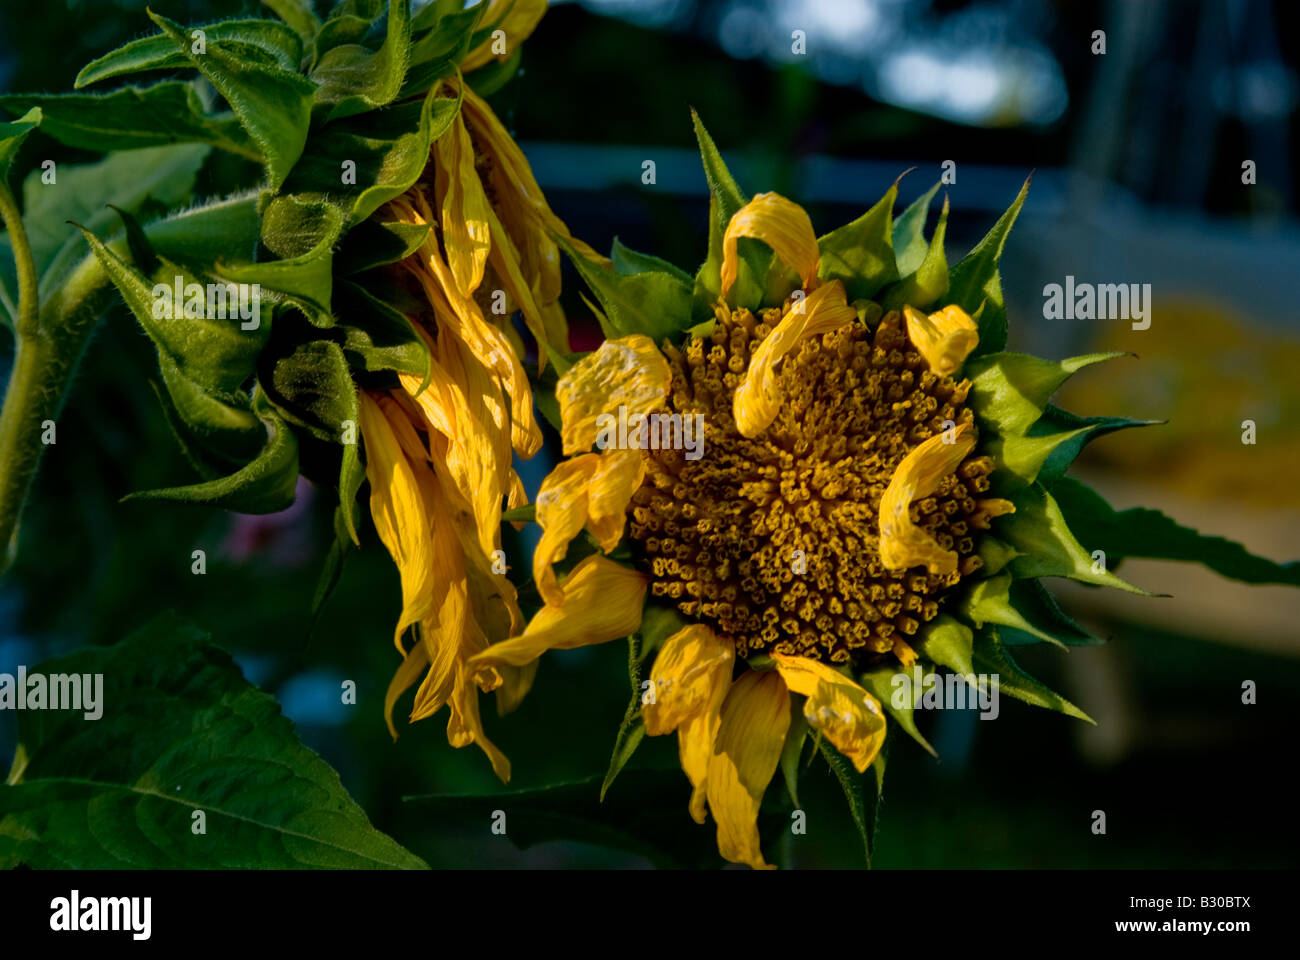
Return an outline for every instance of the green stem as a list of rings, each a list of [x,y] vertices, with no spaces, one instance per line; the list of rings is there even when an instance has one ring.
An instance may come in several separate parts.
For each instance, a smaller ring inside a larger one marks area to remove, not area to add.
[[[14,199],[5,185],[0,181],[0,215],[9,233],[15,261],[19,300],[15,327],[18,337],[35,334],[37,330],[39,305],[38,298],[38,282],[34,264],[21,217]]]

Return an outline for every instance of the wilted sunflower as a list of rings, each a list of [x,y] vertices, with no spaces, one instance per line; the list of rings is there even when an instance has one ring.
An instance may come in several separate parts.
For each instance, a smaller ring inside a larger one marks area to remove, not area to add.
[[[859,220],[818,239],[805,211],[771,192],[745,201],[696,121],[714,202],[710,257],[694,281],[662,261],[614,247],[615,273],[574,257],[604,307],[605,344],[564,371],[557,386],[565,460],[542,482],[534,512],[543,533],[532,562],[543,606],[522,633],[471,658],[471,669],[523,668],[543,653],[634,635],[634,661],[656,652],[638,714],[646,734],[678,733],[681,765],[693,787],[688,811],[699,824],[712,812],[720,854],[730,861],[765,867],[756,821],[765,790],[780,765],[791,785],[809,729],[843,778],[848,773],[824,739],[861,774],[881,756],[888,712],[928,750],[911,717],[920,688],[902,705],[891,696],[896,674],[944,666],[972,679],[977,670],[998,676],[1003,693],[1084,718],[1082,713],[1016,667],[997,628],[1012,642],[1081,643],[1092,639],[1060,611],[1036,578],[1062,576],[1142,593],[1116,576],[1071,533],[1054,492],[1078,505],[1082,486],[1061,476],[1088,437],[1137,422],[1074,418],[1046,402],[1071,372],[1116,354],[1054,362],[1002,351],[1006,327],[996,263],[1025,193],[967,258],[949,272],[943,248],[948,203],[928,244],[921,234],[934,189],[894,221],[896,186]],[[561,581],[554,570],[586,527],[595,543]],[[638,742],[621,739],[606,786]],[[702,417],[702,443],[682,443]]]

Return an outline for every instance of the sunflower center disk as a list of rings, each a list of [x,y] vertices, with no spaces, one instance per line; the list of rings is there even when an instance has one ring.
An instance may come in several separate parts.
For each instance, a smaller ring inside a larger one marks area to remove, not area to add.
[[[750,354],[780,319],[780,310],[731,311],[720,305],[713,335],[667,351],[673,378],[668,403],[673,413],[705,415],[705,441],[701,458],[689,461],[680,450],[646,450],[647,478],[630,503],[630,529],[653,576],[652,591],[735,641],[738,656],[775,652],[861,665],[878,661],[935,616],[946,592],[980,566],[973,535],[989,523],[974,498],[988,490],[992,462],[986,457],[968,456],[932,495],[910,504],[910,517],[946,549],[958,552],[958,570],[946,575],[929,574],[923,566],[889,571],[880,561],[878,513],[881,499],[897,466],[912,448],[949,427],[974,420],[964,403],[970,382],[935,376],[904,334],[896,313],[886,316],[875,335],[858,322],[807,340],[785,357],[777,373],[784,401],[773,424],[752,440],[737,432],[732,412],[733,394],[748,366]]]

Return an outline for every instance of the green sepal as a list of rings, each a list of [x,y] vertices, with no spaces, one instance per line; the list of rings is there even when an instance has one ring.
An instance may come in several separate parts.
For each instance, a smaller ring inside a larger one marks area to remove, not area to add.
[[[639,633],[628,637],[628,673],[631,696],[616,738],[610,761],[600,789],[600,799],[602,803],[610,787],[637,749],[645,736],[645,729],[641,711],[641,640]]]
[[[29,105],[39,105],[46,115],[42,130],[62,143],[75,147],[100,152],[135,149],[183,142],[204,143],[256,161],[262,158],[232,113],[207,114],[193,84],[188,82],[164,81],[149,87],[124,87],[107,94],[7,95],[0,98],[0,105],[12,112],[20,112]]]
[[[246,284],[259,284],[266,291],[300,308],[317,326],[326,327],[333,325],[334,319],[330,309],[333,280],[333,250],[344,228],[345,212],[334,203],[287,195],[272,199],[262,213],[262,243],[283,259],[242,264],[219,260],[214,272],[223,279]]]
[[[941,185],[941,180],[914,201],[894,220],[891,232],[892,245],[896,262],[896,269],[899,276],[906,277],[915,272],[925,259],[932,245],[925,240],[924,229],[930,206]]]
[[[126,241],[134,263],[141,272],[147,275],[152,275],[160,265],[157,253],[136,218],[128,211],[113,204],[107,204],[116,213],[124,226]]]
[[[334,310],[341,319],[333,331],[343,333],[341,345],[352,369],[372,373],[392,371],[421,377],[426,387],[431,374],[431,358],[428,345],[415,329],[407,316],[375,297],[363,287],[350,281],[342,280],[335,288]]]
[[[342,504],[336,505],[333,515],[333,537],[314,590],[308,622],[305,634],[310,637],[326,603],[340,580],[347,553],[354,539],[353,533],[358,523],[357,505],[353,503],[351,509],[346,511],[353,516],[348,517]]]
[[[194,31],[203,31],[206,48],[216,43],[233,56],[247,61],[275,66],[284,71],[295,73],[300,69],[303,51],[300,36],[288,24],[266,19],[236,19],[184,28],[185,49],[192,47]],[[193,63],[185,53],[177,49],[177,42],[163,26],[164,33],[131,41],[86,65],[73,82],[76,90],[101,81],[133,73],[184,68]]]
[[[798,797],[798,768],[804,745],[809,732],[809,726],[803,714],[804,697],[797,695],[790,695],[790,721],[779,762],[779,765],[788,794],[795,809],[803,809]]]
[[[1093,645],[1103,642],[1081,627],[1061,609],[1049,592],[1036,580],[1016,580],[1008,572],[975,583],[961,599],[959,609],[963,617],[978,628],[987,623],[1012,628],[1063,648],[1070,646]]]
[[[691,287],[674,274],[657,270],[631,274],[622,274],[588,260],[559,233],[552,233],[552,238],[566,254],[604,309],[603,314],[598,313],[606,337],[612,339],[637,334],[647,335],[657,344],[666,339],[675,340],[691,322]]]
[[[1046,427],[1036,423],[1030,435],[1002,434],[991,431],[983,435],[980,450],[992,457],[996,465],[996,471],[992,478],[994,492],[1004,496],[1035,482],[1045,461],[1073,441],[1083,441],[1089,431],[1087,426],[1059,432],[1038,432]]]
[[[962,373],[972,382],[967,402],[983,426],[1003,435],[1024,435],[1041,417],[1050,399],[1072,374],[1093,364],[1127,355],[1123,353],[1098,353],[1054,361],[1027,354],[1008,352],[996,352],[969,358]]]
[[[912,671],[889,666],[883,666],[861,674],[858,679],[860,684],[877,699],[895,722],[914,740],[931,755],[937,757],[937,753],[920,732],[915,721],[915,710],[923,691],[919,685],[912,682]],[[894,701],[899,689],[894,685],[894,677],[904,675],[909,681],[905,688],[911,691],[911,702],[900,706]],[[922,679],[933,671],[933,667],[918,663],[922,671]]]
[[[1080,417],[1070,412],[1049,404],[1034,429],[1074,429],[1077,433],[1052,451],[1042,464],[1037,478],[1051,490],[1055,482],[1062,477],[1087,444],[1095,439],[1118,430],[1163,424],[1167,421],[1153,420],[1141,420],[1119,417]]]
[[[997,677],[999,691],[1027,703],[1081,719],[1095,725],[1095,721],[1076,706],[1027,673],[1018,665],[993,629],[985,629],[975,638],[972,655],[972,665],[985,674]]]
[[[332,121],[381,107],[393,101],[401,91],[410,55],[410,31],[409,0],[389,0],[386,37],[380,49],[373,51],[359,44],[347,44],[334,47],[323,54],[315,65],[310,77],[318,85],[314,100],[315,104],[328,107],[327,120]]]
[[[448,129],[459,109],[461,99],[439,98],[432,89],[422,101],[397,104],[385,109],[340,120],[311,138],[284,186],[285,193],[326,193],[345,202],[352,225],[365,219],[383,204],[405,192],[423,173],[433,141]],[[343,183],[344,161],[355,162],[355,184]]]
[[[1009,572],[1018,579],[1059,576],[1146,596],[1150,593],[1126,582],[1109,571],[1104,564],[1098,569],[1090,553],[1079,542],[1071,531],[1054,497],[1038,482],[1011,498],[1016,508],[1014,513],[997,518],[997,535],[1022,553],[1008,565]]]
[[[259,391],[254,397],[252,408],[264,425],[267,436],[265,444],[256,458],[232,475],[198,484],[136,492],[123,497],[123,502],[134,500],[167,500],[184,503],[197,503],[248,514],[262,514],[278,512],[292,505],[299,473],[297,440],[289,426]]]
[[[523,45],[517,45],[511,54],[503,61],[492,60],[468,73],[465,79],[477,95],[483,98],[491,97],[500,90],[516,76],[522,63]]]
[[[264,4],[289,25],[298,35],[304,46],[304,50],[311,44],[323,24],[312,10],[310,0],[261,0]]]
[[[979,539],[976,550],[981,562],[981,566],[975,575],[979,577],[989,577],[994,576],[1003,570],[1013,560],[1022,554],[1013,547],[986,532]]]
[[[467,8],[462,5],[447,4],[444,0],[436,0],[422,7],[412,20],[412,45],[406,81],[400,95],[402,99],[424,93],[440,78],[455,72],[458,64],[470,50],[474,42],[477,26],[488,5],[483,2]]]
[[[1015,200],[985,237],[959,262],[951,270],[947,301],[957,304],[978,321],[979,342],[972,357],[1003,350],[1006,344],[1007,321],[998,265],[1008,235],[1022,208],[1030,183],[1028,177]]]
[[[817,745],[839,783],[847,801],[851,817],[862,843],[865,863],[870,868],[874,851],[877,822],[879,808],[881,772],[877,772],[875,785],[867,786],[864,775],[858,774],[852,763],[823,738],[818,738]],[[866,791],[870,791],[869,799]]]
[[[348,276],[405,259],[415,253],[426,240],[431,230],[431,224],[404,223],[399,221],[384,222],[371,218],[357,224],[349,230],[334,258],[334,271],[337,276]]]
[[[1239,544],[1226,538],[1204,534],[1180,524],[1157,510],[1142,507],[1117,511],[1090,487],[1071,477],[1063,477],[1051,488],[1062,512],[1080,531],[1090,550],[1103,550],[1108,564],[1113,564],[1126,557],[1138,557],[1198,563],[1226,577],[1248,583],[1262,584],[1271,583],[1300,586],[1300,561],[1280,563],[1252,554]]]
[[[918,646],[918,652],[937,665],[945,667],[964,677],[969,676],[975,672],[972,664],[973,632],[968,625],[947,614],[940,614],[927,625]]]
[[[838,279],[843,282],[849,302],[861,299],[873,299],[877,292],[900,277],[892,244],[893,209],[897,198],[898,186],[896,181],[881,199],[859,218],[819,238],[820,261],[817,275],[824,280]]]
[[[182,377],[173,364],[164,359],[161,365],[163,382],[150,381],[168,427],[186,459],[202,479],[209,480],[228,475],[255,457],[264,441],[265,432],[260,421],[252,414],[250,401],[243,395],[222,401]]]
[[[949,282],[949,271],[944,246],[949,209],[949,203],[946,197],[925,257],[913,273],[903,275],[903,279],[885,289],[881,298],[883,311],[900,310],[906,305],[923,310],[938,302],[947,293]]]
[[[668,261],[653,255],[636,251],[624,246],[616,236],[613,241],[610,258],[616,272],[622,275],[633,275],[650,272],[658,272],[670,274],[688,287],[692,282],[691,275]]]
[[[208,42],[202,56],[191,52],[189,36],[172,21],[149,10],[149,15],[184,55],[228,102],[264,158],[271,187],[278,189],[302,153],[307,138],[314,84],[297,73],[276,64],[252,61],[238,52],[225,49],[220,41]],[[265,21],[285,30],[297,42],[292,30],[275,21]]]

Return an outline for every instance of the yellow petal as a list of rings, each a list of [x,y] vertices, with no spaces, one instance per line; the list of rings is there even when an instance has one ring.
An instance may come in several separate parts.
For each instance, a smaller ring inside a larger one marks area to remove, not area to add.
[[[776,365],[805,338],[826,333],[856,320],[856,312],[846,304],[843,285],[837,280],[820,286],[804,299],[795,301],[771,333],[763,339],[751,357],[743,379],[736,389],[733,400],[733,414],[739,433],[752,439],[767,428],[776,417],[783,399],[776,370]]]
[[[522,43],[533,31],[547,9],[547,0],[492,0],[479,22],[480,29],[495,25],[494,30],[503,30],[505,53],[494,53],[493,48],[495,37],[491,36],[468,54],[461,62],[461,68],[465,73],[475,69],[494,59],[501,61],[514,54],[518,44]]]
[[[784,681],[775,671],[747,671],[732,686],[723,704],[714,753],[709,760],[706,790],[709,808],[716,822],[719,852],[728,861],[748,864],[755,868],[768,868],[762,856],[757,825],[757,816],[763,795],[778,765],[789,723],[789,695]]]
[[[560,408],[564,454],[587,452],[596,440],[602,415],[617,417],[619,408],[624,407],[628,418],[649,412],[661,405],[668,392],[671,376],[668,364],[653,342],[646,336],[636,334],[614,340],[605,340],[597,351],[585,357],[568,370],[558,381],[556,395]]]
[[[967,356],[978,344],[978,328],[962,308],[954,304],[927,316],[910,306],[904,307],[908,337],[927,362],[931,370],[938,376],[950,375],[959,370]]]
[[[565,597],[553,572],[553,564],[565,556],[568,545],[582,530],[587,521],[590,485],[600,462],[599,455],[591,453],[560,462],[543,481],[536,499],[535,518],[543,533],[533,553],[533,576],[539,592],[546,604],[559,607],[565,603]]]
[[[470,666],[477,668],[499,664],[522,666],[550,649],[571,649],[629,636],[639,629],[648,577],[597,554],[583,559],[562,583],[563,606],[548,605],[539,610],[522,635],[493,645],[470,659]]]
[[[816,237],[810,219],[802,207],[775,193],[758,194],[732,216],[723,237],[723,259],[721,267],[721,293],[725,297],[736,280],[738,272],[737,240],[742,236],[756,238],[767,244],[779,258],[798,273],[804,290],[809,291],[817,272],[819,253]]]
[[[645,459],[640,450],[607,449],[599,457],[599,463],[591,479],[588,508],[587,526],[604,552],[609,553],[618,543],[623,535],[629,501],[643,482],[645,471]]]
[[[392,678],[385,695],[385,719],[391,735],[395,741],[398,735],[392,716],[396,703],[403,693],[418,681],[421,673],[429,667],[429,659],[426,647],[418,641],[405,656],[402,664]]]
[[[688,806],[691,817],[698,825],[705,822],[709,762],[713,754],[720,721],[720,708],[728,686],[725,682],[720,687],[722,692],[717,702],[678,727],[679,755],[681,767],[692,784],[692,792]]]
[[[711,703],[716,711],[729,688],[735,648],[732,642],[719,638],[708,625],[692,624],[678,631],[666,640],[656,656],[649,680],[654,702],[644,702],[641,711],[647,733],[652,736],[670,733],[709,708]]]
[[[954,470],[973,448],[976,441],[973,426],[964,423],[955,430],[955,443],[945,443],[947,432],[930,437],[907,454],[897,467],[882,497],[880,507],[880,558],[885,567],[894,571],[923,564],[933,574],[946,574],[955,571],[958,557],[955,551],[944,550],[936,540],[910,519],[909,508],[912,501],[933,494],[943,479]]]
[[[475,167],[474,149],[462,117],[458,114],[450,130],[434,143],[435,185],[441,210],[442,237],[448,263],[460,294],[465,297],[471,296],[481,283],[490,248],[489,204]]]
[[[508,783],[511,776],[511,766],[507,757],[487,738],[482,725],[478,702],[479,690],[473,681],[471,670],[462,663],[457,666],[454,689],[450,701],[450,714],[447,731],[449,744],[458,748],[474,743],[478,744],[488,757],[497,776],[504,783]]]
[[[772,653],[778,671],[789,689],[806,697],[803,709],[804,716],[810,726],[822,732],[838,751],[851,761],[860,774],[865,771],[875,758],[885,739],[886,722],[879,702],[853,680],[823,662],[808,658]]]

